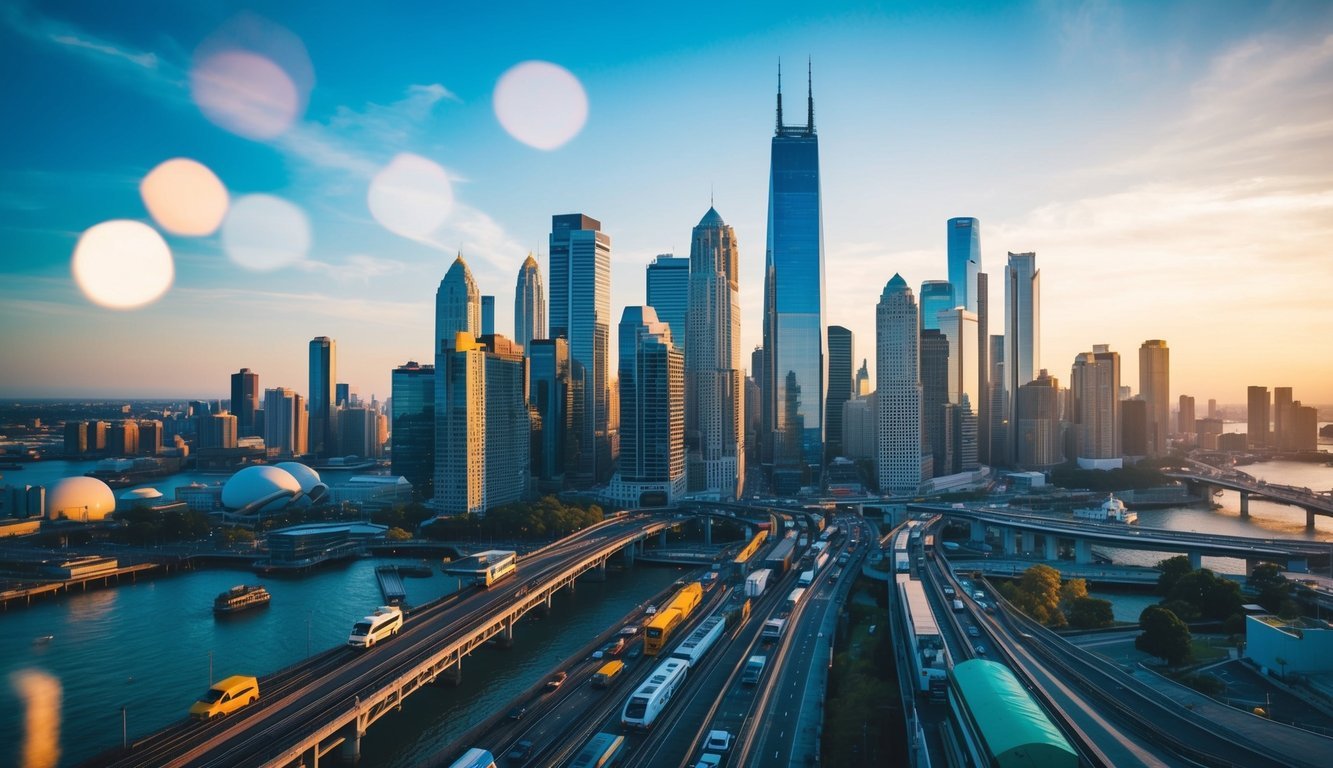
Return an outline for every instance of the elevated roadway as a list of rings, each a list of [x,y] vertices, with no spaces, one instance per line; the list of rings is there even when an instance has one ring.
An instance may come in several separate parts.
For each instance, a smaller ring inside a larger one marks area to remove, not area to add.
[[[1333,555],[1333,544],[1295,539],[1257,538],[1200,533],[1041,515],[988,506],[911,504],[908,511],[931,512],[970,522],[974,527],[974,539],[979,528],[992,527],[1001,529],[1004,555],[1017,554],[1020,535],[1043,535],[1048,560],[1056,559],[1055,540],[1062,539],[1074,540],[1077,563],[1092,563],[1091,546],[1095,544],[1126,549],[1156,551],[1189,555],[1193,567],[1198,567],[1201,556],[1227,557],[1253,561],[1272,561],[1286,564],[1289,570],[1304,571],[1312,558],[1325,559]]]
[[[1163,470],[1166,476],[1199,487],[1213,487],[1240,492],[1242,516],[1249,516],[1249,499],[1256,497],[1305,509],[1307,528],[1314,528],[1314,515],[1333,516],[1333,490],[1318,492],[1311,489],[1265,482],[1239,470],[1219,469],[1195,462],[1186,468]]]
[[[643,540],[681,522],[683,518],[639,512],[608,520],[520,559],[516,575],[491,587],[428,606],[412,615],[398,635],[366,652],[330,652],[324,666],[275,691],[261,683],[261,701],[217,723],[181,723],[136,744],[129,753],[107,762],[116,766],[222,766],[245,765],[317,767],[329,752],[341,745],[344,758],[357,758],[360,738],[371,724],[400,705],[404,698],[428,683],[460,676],[463,656],[494,637],[502,643],[511,638],[515,621],[532,609],[549,606],[552,593],[571,584],[582,574],[605,567],[607,559],[622,550],[630,558]]]

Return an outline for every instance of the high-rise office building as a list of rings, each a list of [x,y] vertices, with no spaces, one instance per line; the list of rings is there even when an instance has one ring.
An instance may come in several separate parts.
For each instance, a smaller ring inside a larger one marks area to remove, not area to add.
[[[1181,394],[1179,400],[1177,423],[1177,432],[1181,437],[1182,443],[1188,447],[1193,443],[1192,437],[1195,433],[1195,397]]]
[[[616,502],[634,506],[670,504],[685,492],[684,399],[684,357],[672,344],[670,326],[659,321],[653,308],[648,306],[630,306],[625,308],[618,330],[619,350],[620,458],[608,495]]]
[[[485,476],[485,504],[487,509],[520,501],[528,496],[531,476],[531,437],[532,427],[528,405],[527,369],[522,349],[502,335],[493,334],[480,338],[485,350],[485,441],[486,453]]]
[[[247,368],[242,368],[239,372],[231,374],[230,381],[231,397],[230,404],[231,412],[236,415],[238,435],[242,437],[256,436],[255,412],[258,410],[260,393],[258,375]]]
[[[851,399],[854,385],[853,363],[854,359],[854,336],[851,330],[841,326],[828,326],[828,375],[826,407],[826,442],[829,447],[830,457],[842,455],[842,404]]]
[[[335,407],[342,408],[352,404],[353,397],[350,383],[340,382],[335,385]]]
[[[515,321],[515,342],[523,347],[526,353],[533,339],[547,339],[547,320],[546,299],[539,265],[530,252],[525,259],[519,271],[516,282],[514,311]]]
[[[975,369],[981,358],[976,315],[961,306],[938,313],[939,326],[949,345],[948,372],[948,401],[953,406],[950,427],[953,433],[954,462],[945,467],[935,466],[936,476],[976,470],[979,448],[977,444],[978,432],[976,424],[980,394],[979,390],[980,378]]]
[[[1014,253],[1010,252],[1005,270],[1005,310],[1004,353],[1005,397],[1008,407],[1007,420],[1011,425],[1015,421],[1013,412],[1017,389],[1034,378],[1040,364],[1040,272],[1035,263],[1035,253]],[[1015,456],[1017,430],[1011,428],[1008,442],[1010,447],[1007,453],[1011,457]]]
[[[824,280],[818,142],[815,129],[812,86],[808,86],[807,114],[804,126],[787,126],[783,119],[781,85],[779,79],[775,133],[772,137],[764,299],[763,345],[767,353],[762,383],[766,439],[771,441],[774,491],[783,494],[793,493],[812,479],[811,469],[817,473],[823,459],[824,397]]]
[[[1147,406],[1147,456],[1158,457],[1166,455],[1168,451],[1167,437],[1169,430],[1170,409],[1169,390],[1169,350],[1166,341],[1158,339],[1145,340],[1139,350],[1139,371],[1140,393]]]
[[[139,454],[154,456],[162,452],[164,431],[162,421],[155,419],[151,420],[142,420],[138,421],[139,429]]]
[[[339,413],[338,420],[339,438],[338,453],[343,456],[355,456],[365,458],[379,458],[382,454],[382,445],[379,441],[379,414],[367,406],[358,405],[344,407]]]
[[[451,342],[436,355],[436,439],[434,485],[434,508],[441,515],[486,514],[486,462],[487,456],[485,412],[485,349],[469,331],[458,331]]]
[[[863,358],[862,364],[857,371],[854,390],[856,397],[868,397],[872,391],[870,387],[870,379],[868,371],[868,359]]]
[[[303,396],[293,390],[279,387],[266,389],[264,399],[264,439],[268,456],[295,457],[307,453],[308,419]]]
[[[990,464],[997,466],[1004,466],[1010,464],[1009,415],[1004,359],[1005,349],[1003,334],[992,334],[989,338],[988,360],[989,378]]]
[[[958,217],[949,219],[947,223],[948,267],[949,282],[953,288],[954,306],[962,306],[974,314],[978,312],[978,295],[977,276],[981,269],[980,232],[979,220],[971,217]]]
[[[1130,457],[1143,457],[1148,455],[1150,440],[1150,404],[1139,396],[1120,401],[1121,411],[1120,431],[1121,435],[1121,450],[1124,455]]]
[[[992,385],[990,374],[989,298],[988,275],[984,272],[979,272],[976,279],[977,289],[977,333],[978,337],[977,350],[978,356],[976,369],[978,382],[978,402],[974,404],[977,414],[977,439],[978,459],[981,464],[991,465],[990,446]]]
[[[1037,378],[1019,388],[1017,395],[1017,406],[1018,454],[1015,461],[1016,465],[1025,470],[1046,471],[1063,462],[1059,381],[1042,368]]]
[[[1318,451],[1318,408],[1302,405],[1300,401],[1295,401],[1291,405],[1284,423],[1284,434],[1285,443],[1281,446],[1282,450],[1293,451]]]
[[[922,423],[924,446],[933,456],[933,473],[937,476],[949,474],[949,469],[954,463],[953,430],[949,428],[949,364],[950,350],[949,339],[938,329],[922,329],[919,352],[922,395]]]
[[[646,303],[654,309],[660,322],[666,323],[670,328],[675,346],[684,353],[689,343],[687,327],[689,304],[691,299],[690,274],[693,257],[676,257],[672,254],[659,254],[646,268]]]
[[[741,335],[738,272],[739,249],[733,230],[711,206],[693,230],[688,274],[687,340],[684,347],[686,410],[686,431],[689,448],[698,455],[703,478],[688,478],[690,486],[717,493],[724,500],[739,499],[743,491],[745,470],[744,378],[741,361]],[[675,347],[676,331],[672,327],[672,342]]]
[[[562,338],[533,340],[530,347],[526,349],[530,363],[529,382],[529,401],[536,410],[541,428],[531,463],[532,472],[542,492],[555,492],[562,489],[566,474],[574,470],[571,459],[577,452],[577,445],[570,445],[579,437],[573,429],[572,413],[576,394],[571,382],[571,367],[567,341]],[[576,395],[581,399],[581,392]]]
[[[475,341],[480,328],[480,293],[466,263],[459,253],[437,288],[435,323],[435,414],[433,479],[435,508],[441,514],[485,513],[484,498],[485,423],[484,418],[484,349]]]
[[[1266,447],[1270,445],[1271,402],[1268,388],[1261,386],[1249,386],[1247,392],[1247,446],[1251,448]]]
[[[958,306],[954,298],[954,288],[948,280],[928,280],[923,281],[919,298],[920,302],[921,329],[926,330],[935,330],[939,329],[938,313]]]
[[[200,417],[198,447],[204,449],[232,449],[237,447],[238,425],[238,420],[235,415],[225,411],[218,412],[204,415]]]
[[[436,387],[434,365],[421,366],[413,360],[393,370],[391,378],[391,473],[405,478],[412,484],[414,496],[419,499],[430,499],[434,496],[435,408]]]
[[[482,295],[480,298],[480,327],[482,336],[495,335],[495,297],[492,295]]]
[[[308,416],[309,432],[307,447],[310,453],[317,455],[333,455],[336,451],[336,355],[336,342],[329,337],[321,336],[311,340],[309,344],[309,365]]]
[[[875,461],[877,457],[877,399],[874,393],[869,393],[865,396],[854,398],[843,404],[844,442],[844,456],[850,459],[857,459]]]
[[[582,398],[574,403],[573,415],[577,454],[571,483],[583,487],[609,479],[613,460],[609,420],[609,378],[608,361],[610,329],[611,238],[600,230],[600,222],[581,214],[553,215],[550,239],[550,315],[548,328],[551,338],[564,338],[568,341],[573,385]]]
[[[1117,352],[1110,351],[1108,345],[1094,345],[1093,352],[1079,353],[1071,371],[1070,389],[1071,427],[1074,431],[1075,454],[1079,459],[1100,460],[1118,459],[1122,456],[1121,439],[1120,359]]]
[[[65,421],[64,430],[64,453],[68,456],[80,456],[90,452],[89,443],[89,426],[87,421]]]
[[[1212,419],[1218,418],[1218,408],[1216,399],[1209,398],[1207,406],[1207,418]]]
[[[1272,446],[1281,450],[1288,450],[1286,432],[1290,422],[1289,411],[1293,405],[1293,389],[1289,387],[1275,387],[1273,391],[1272,418],[1273,428],[1270,442]]]
[[[876,327],[877,371],[876,408],[877,476],[881,492],[896,495],[916,494],[923,480],[922,401],[919,350],[920,337],[918,308],[911,290],[900,275],[896,274],[885,286],[877,306]]]
[[[109,456],[128,457],[139,454],[139,432],[137,422],[130,420],[119,420],[111,424],[107,434],[106,450]],[[233,448],[234,446],[234,433],[233,435]]]

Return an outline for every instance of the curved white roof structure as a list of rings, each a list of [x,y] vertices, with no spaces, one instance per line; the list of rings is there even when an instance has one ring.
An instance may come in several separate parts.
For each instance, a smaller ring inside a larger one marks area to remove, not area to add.
[[[80,476],[60,479],[46,488],[46,517],[51,520],[66,519],[84,522],[102,521],[116,509],[116,500],[113,491],[104,481],[91,477]]]
[[[302,494],[301,483],[289,471],[275,466],[251,466],[240,470],[226,481],[223,487],[221,500],[225,508],[235,510],[246,508],[271,497],[275,497],[271,503],[263,505],[265,510],[279,509],[289,503],[291,499]]]

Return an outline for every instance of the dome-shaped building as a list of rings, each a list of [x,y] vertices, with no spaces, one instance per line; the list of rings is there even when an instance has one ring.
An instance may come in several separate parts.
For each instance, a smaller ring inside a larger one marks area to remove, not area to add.
[[[281,508],[302,494],[301,483],[289,472],[275,466],[251,466],[240,470],[226,481],[222,489],[221,500],[225,509],[252,512],[273,511]]]
[[[60,479],[46,488],[45,516],[51,520],[67,519],[82,522],[102,521],[116,510],[116,499],[112,489],[104,482],[93,477],[80,476]]]
[[[164,497],[160,491],[154,488],[137,488],[122,492],[118,497],[118,508],[123,510],[143,506],[154,506],[160,504]]]
[[[291,461],[277,463],[273,466],[287,472],[295,478],[300,485],[302,491],[308,493],[322,483],[320,476],[315,470],[302,463]]]

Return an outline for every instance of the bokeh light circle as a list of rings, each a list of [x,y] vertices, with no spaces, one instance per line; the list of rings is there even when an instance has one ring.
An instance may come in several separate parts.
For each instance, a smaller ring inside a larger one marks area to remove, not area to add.
[[[102,306],[115,309],[134,309],[152,302],[161,297],[174,281],[174,266],[171,252],[162,236],[147,224],[131,220],[111,220],[92,226],[81,235],[75,248],[72,263],[72,272],[76,283],[90,301]]]
[[[211,170],[199,162],[185,158],[174,158],[161,163],[146,175],[140,184],[140,193],[147,209],[159,226],[174,234],[188,236],[201,236],[210,234],[217,229],[226,213],[229,196],[224,185]]]
[[[224,50],[202,57],[190,72],[191,96],[207,118],[220,127],[247,138],[261,140],[276,138],[292,126],[302,108],[301,97],[293,80],[280,66],[265,56],[245,50]]]
[[[571,72],[553,63],[542,61],[527,61],[516,65],[504,73],[497,83],[493,96],[494,110],[499,121],[508,133],[521,142],[543,150],[553,150],[568,142],[581,131],[588,117],[588,99],[582,84]]]
[[[301,209],[289,201],[267,194],[251,194],[239,198],[233,202],[222,225],[221,236],[223,247],[231,260],[240,266],[255,271],[270,271],[302,261],[308,253],[311,242],[311,230],[309,220]]]
[[[421,238],[431,233],[445,221],[453,207],[453,194],[450,180],[446,171],[432,160],[410,153],[400,153],[372,179],[368,191],[367,202],[373,217],[383,226],[396,234],[411,238]]]

